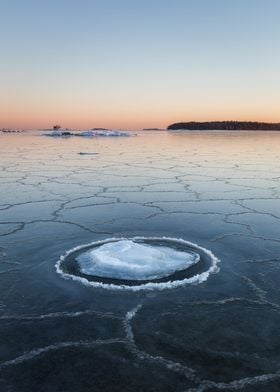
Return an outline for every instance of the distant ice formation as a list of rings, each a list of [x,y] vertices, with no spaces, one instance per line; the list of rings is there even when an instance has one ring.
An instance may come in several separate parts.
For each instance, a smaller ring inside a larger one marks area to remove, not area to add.
[[[156,279],[168,276],[179,270],[183,270],[198,262],[200,258],[199,254],[193,253],[181,252],[168,247],[158,246],[154,246],[136,243],[131,240],[122,240],[115,242],[107,243],[99,247],[86,252],[77,257],[81,272],[91,275],[116,279],[133,280],[147,280]]]
[[[54,137],[65,137],[74,136],[74,135],[71,131],[60,129],[59,130],[55,130],[49,133],[44,134],[47,136]]]
[[[22,129],[10,129],[2,128],[4,129],[0,129],[0,134],[3,133],[21,133],[25,131]]]
[[[90,130],[92,131],[84,132],[76,135],[78,136],[83,136],[84,133],[91,133],[91,136],[95,136],[110,137],[122,136],[123,137],[132,136],[132,134],[128,132],[116,130]]]
[[[219,271],[219,260],[211,251],[191,242],[180,239],[161,237],[135,237],[130,239],[122,238],[112,238],[83,245],[73,248],[60,258],[56,264],[56,270],[64,279],[71,279],[90,287],[99,287],[107,289],[129,290],[133,291],[146,290],[159,290],[170,289],[190,284],[199,284],[207,280],[210,275]]]
[[[92,137],[96,135],[91,131],[84,131],[82,132],[76,133],[75,136],[88,137]]]
[[[125,137],[134,136],[136,135],[129,132],[116,130],[91,130],[79,132],[61,129],[44,134],[47,136],[56,137],[76,136],[81,137]]]

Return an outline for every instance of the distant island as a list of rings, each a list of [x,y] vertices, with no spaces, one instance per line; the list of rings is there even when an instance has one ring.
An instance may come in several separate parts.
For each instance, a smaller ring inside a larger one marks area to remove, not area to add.
[[[263,122],[243,121],[223,121],[201,122],[197,122],[184,122],[176,123],[172,124],[167,127],[168,130],[271,130],[280,131],[280,123],[267,123]]]

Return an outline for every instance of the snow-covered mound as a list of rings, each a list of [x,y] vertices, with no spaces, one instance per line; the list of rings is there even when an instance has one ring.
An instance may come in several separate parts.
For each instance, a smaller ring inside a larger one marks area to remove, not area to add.
[[[129,280],[147,280],[163,278],[172,274],[178,271],[184,270],[197,263],[200,258],[199,254],[192,252],[181,252],[171,248],[162,246],[154,246],[136,243],[131,240],[120,240],[120,241],[108,243],[81,254],[76,258],[81,272],[85,274],[101,277]]]

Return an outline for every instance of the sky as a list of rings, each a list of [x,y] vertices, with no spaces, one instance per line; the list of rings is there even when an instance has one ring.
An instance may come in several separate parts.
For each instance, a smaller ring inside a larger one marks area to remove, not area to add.
[[[39,128],[49,128],[58,123],[64,127],[85,129],[95,127],[134,129],[149,127],[165,127],[171,123],[183,121],[250,120],[280,122],[280,0],[48,0],[0,0],[0,127]]]

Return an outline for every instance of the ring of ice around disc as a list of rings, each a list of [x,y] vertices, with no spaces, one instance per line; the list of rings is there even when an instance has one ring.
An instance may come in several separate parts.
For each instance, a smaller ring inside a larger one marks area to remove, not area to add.
[[[212,252],[191,242],[180,239],[161,237],[135,237],[133,238],[112,238],[83,245],[70,250],[57,261],[56,266],[57,272],[65,278],[79,281],[87,286],[100,287],[107,289],[123,289],[136,291],[141,290],[152,290],[173,288],[189,284],[198,284],[204,282],[211,274],[219,271],[218,264],[219,260],[214,256]]]

